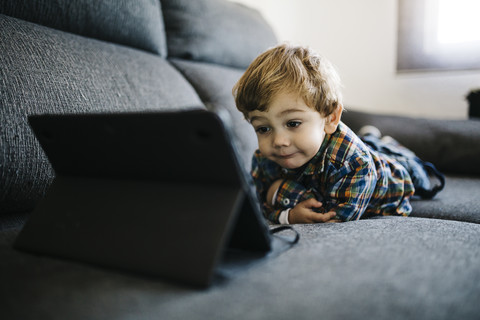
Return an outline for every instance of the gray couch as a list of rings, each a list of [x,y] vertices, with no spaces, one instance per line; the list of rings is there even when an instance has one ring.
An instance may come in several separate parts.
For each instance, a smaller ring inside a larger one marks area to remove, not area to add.
[[[345,112],[344,121],[355,130],[366,123],[378,126],[383,133],[392,135],[425,159],[433,162],[447,174],[446,189],[431,201],[413,201],[414,212],[410,218],[388,217],[338,224],[296,225],[301,237],[297,245],[278,255],[270,255],[252,264],[240,267],[228,277],[204,290],[183,286],[157,278],[146,277],[53,257],[29,254],[13,249],[12,244],[35,205],[44,195],[55,174],[26,122],[29,114],[185,110],[195,108],[224,108],[232,115],[235,138],[247,171],[256,140],[253,131],[236,110],[231,95],[231,88],[251,60],[259,53],[277,42],[271,30],[258,13],[241,5],[219,0],[103,0],[50,1],[4,0],[0,2],[0,319],[379,319],[480,319],[480,122],[472,120],[457,121],[416,119],[404,117],[381,116],[351,111]]]

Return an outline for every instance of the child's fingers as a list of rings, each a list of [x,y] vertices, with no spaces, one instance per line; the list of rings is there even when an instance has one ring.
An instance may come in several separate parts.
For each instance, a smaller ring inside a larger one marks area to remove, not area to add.
[[[327,223],[340,223],[343,221],[339,219],[333,219],[326,222]]]
[[[295,223],[324,223],[334,219],[336,217],[336,213],[332,211],[325,213],[319,213],[313,210],[314,209],[322,207],[322,203],[314,198],[306,199],[289,211],[289,222],[294,224]]]
[[[316,214],[312,216],[313,221],[317,223],[323,223],[328,222],[331,220],[335,219],[336,215],[336,213],[332,211],[325,213],[316,213]]]
[[[310,198],[302,202],[303,206],[307,208],[318,208],[322,206],[322,203],[317,200],[314,198]]]

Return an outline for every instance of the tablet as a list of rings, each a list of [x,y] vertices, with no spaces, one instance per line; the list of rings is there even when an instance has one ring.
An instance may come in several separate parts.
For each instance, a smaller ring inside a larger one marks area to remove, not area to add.
[[[234,249],[267,254],[271,249],[271,235],[262,214],[249,176],[243,171],[225,119],[215,113],[203,110],[188,111],[133,113],[29,116],[29,123],[55,171],[55,178],[46,195],[38,204],[16,240],[15,246],[23,250],[62,257],[166,278],[200,286],[208,286],[220,261],[227,250]]]

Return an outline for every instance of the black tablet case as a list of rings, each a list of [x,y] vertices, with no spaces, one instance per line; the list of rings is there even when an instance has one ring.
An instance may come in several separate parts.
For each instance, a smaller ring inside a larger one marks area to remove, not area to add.
[[[180,281],[204,287],[210,283],[216,267],[227,249],[246,250],[266,254],[271,248],[271,240],[268,228],[262,217],[248,177],[242,170],[225,121],[214,113],[201,110],[174,112],[30,116],[29,122],[55,171],[56,176],[44,199],[39,203],[16,240],[15,246],[20,249],[63,257]]]

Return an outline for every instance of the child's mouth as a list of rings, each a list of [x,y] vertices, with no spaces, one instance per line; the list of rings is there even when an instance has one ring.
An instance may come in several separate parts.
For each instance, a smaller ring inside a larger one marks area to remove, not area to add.
[[[284,155],[278,154],[280,155],[276,155],[277,158],[282,159],[288,159],[294,157],[296,154],[296,152],[293,153]]]

